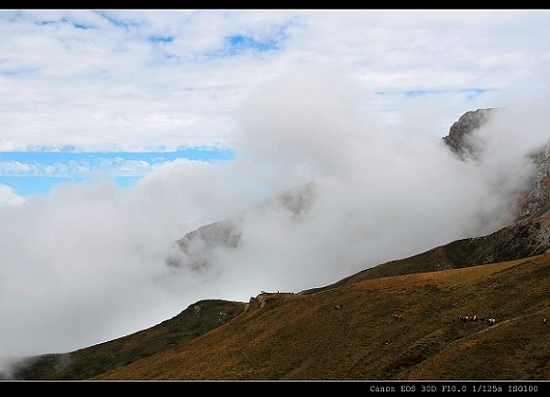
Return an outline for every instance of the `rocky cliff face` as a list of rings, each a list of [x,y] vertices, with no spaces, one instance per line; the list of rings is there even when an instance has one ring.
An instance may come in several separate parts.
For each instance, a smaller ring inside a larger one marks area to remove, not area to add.
[[[530,189],[522,193],[518,198],[518,216],[519,220],[545,216],[550,208],[550,146],[548,145],[530,154],[537,167],[537,172],[531,180]]]
[[[469,111],[464,114],[450,127],[449,134],[442,138],[443,142],[448,145],[451,150],[462,160],[466,160],[467,158],[478,159],[479,151],[471,142],[469,138],[471,137],[474,131],[484,125],[489,119],[494,108],[488,108],[486,109],[479,109],[475,111]]]
[[[536,164],[536,173],[531,179],[526,190],[519,195],[517,199],[516,220],[521,221],[545,215],[546,211],[550,210],[550,147],[548,144],[526,155]],[[478,129],[488,122],[494,115],[494,108],[487,108],[467,112],[463,115],[450,127],[449,134],[441,139],[458,158],[463,161],[471,160],[478,161],[481,154],[480,148],[476,147],[472,138]]]

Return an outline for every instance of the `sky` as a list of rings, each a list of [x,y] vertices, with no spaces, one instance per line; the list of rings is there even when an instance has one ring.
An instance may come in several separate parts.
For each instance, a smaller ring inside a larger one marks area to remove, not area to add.
[[[487,234],[510,222],[511,204],[534,170],[524,157],[531,149],[545,145],[549,137],[550,12],[543,10],[18,10],[0,9],[0,270],[0,372],[21,356],[77,350],[147,328],[174,316],[199,299],[225,299],[246,302],[262,290],[299,291],[328,284],[379,263],[412,255],[457,239]],[[166,258],[179,254],[175,242],[191,230],[240,214],[241,246],[236,250],[216,249],[207,268],[167,266]],[[476,135],[484,154],[480,161],[459,162],[442,146],[441,139],[464,112],[491,107],[500,109]],[[265,200],[313,181],[315,186],[308,209],[298,220],[281,206],[257,206]]]

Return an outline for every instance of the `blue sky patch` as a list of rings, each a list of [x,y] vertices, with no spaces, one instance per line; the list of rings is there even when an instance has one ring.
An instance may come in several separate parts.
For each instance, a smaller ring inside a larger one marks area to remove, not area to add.
[[[57,177],[35,176],[25,176],[21,177],[7,176],[0,176],[0,184],[10,186],[19,196],[45,195],[49,194],[53,186],[63,183],[78,183],[83,181],[84,177]]]
[[[273,39],[269,39],[262,41],[258,41],[254,38],[249,36],[239,35],[232,36],[226,37],[226,40],[229,45],[226,50],[230,55],[234,55],[249,51],[250,50],[257,52],[262,52],[274,50],[278,50],[278,42]]]
[[[388,91],[380,90],[375,92],[376,95],[403,95],[408,98],[418,97],[422,96],[431,95],[455,93],[463,93],[467,94],[468,99],[472,99],[479,95],[492,90],[493,89],[477,88],[464,88],[454,89],[450,88],[446,89],[431,89],[403,90],[396,90]]]
[[[64,182],[80,182],[90,175],[104,175],[113,179],[121,187],[131,186],[138,180],[151,170],[153,166],[183,158],[196,161],[225,161],[232,160],[234,156],[233,151],[228,149],[196,148],[188,148],[171,152],[77,152],[66,149],[57,151],[0,152],[0,184],[12,187],[16,193],[23,196],[39,194],[43,195],[48,193],[54,185]]]
[[[225,150],[221,150],[194,148],[189,148],[172,152],[82,152],[82,153],[70,151],[43,151],[21,152],[0,152],[0,162],[12,160],[26,163],[35,162],[43,164],[52,164],[57,162],[66,163],[72,161],[94,161],[104,159],[122,158],[126,160],[142,160],[151,163],[170,161],[180,158],[184,158],[192,160],[212,161],[213,160],[231,160],[233,157],[233,153],[230,149]]]
[[[80,29],[86,30],[88,29],[92,29],[95,27],[87,25],[86,25],[79,23],[75,23],[73,22],[72,24],[75,28]]]
[[[174,41],[174,37],[172,36],[151,36],[150,38],[149,36],[149,41],[155,43],[169,43]]]
[[[133,21],[129,19],[116,18],[113,14],[108,12],[102,11],[95,11],[96,13],[97,14],[106,19],[115,26],[120,27],[128,28],[129,27],[136,27],[141,25],[141,23]]]
[[[42,21],[35,21],[34,24],[37,25],[41,26],[54,24],[56,22],[54,21],[48,21],[44,20]]]

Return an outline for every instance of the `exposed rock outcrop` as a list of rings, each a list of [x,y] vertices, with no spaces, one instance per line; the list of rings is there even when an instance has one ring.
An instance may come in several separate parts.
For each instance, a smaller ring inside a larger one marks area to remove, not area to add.
[[[171,267],[186,268],[195,271],[199,271],[209,268],[214,262],[219,250],[230,250],[238,248],[242,244],[243,236],[243,226],[248,216],[262,216],[263,213],[271,211],[281,211],[292,222],[301,222],[306,217],[316,198],[315,184],[311,182],[302,186],[283,192],[271,199],[266,200],[251,208],[245,210],[233,217],[201,227],[184,235],[177,243],[178,250],[166,259],[166,264]]]
[[[448,145],[451,150],[462,160],[464,160],[468,158],[477,159],[479,155],[479,148],[477,148],[472,143],[470,139],[474,131],[484,125],[489,119],[494,109],[492,108],[487,108],[467,112],[460,117],[450,128],[448,135],[442,138],[443,142]]]
[[[188,233],[181,239],[176,242],[179,251],[174,253],[166,259],[166,265],[173,267],[184,267],[190,270],[197,271],[207,269],[215,258],[216,251],[220,249],[228,249],[237,248],[240,243],[242,234],[240,218],[236,217],[204,226]]]
[[[534,150],[526,156],[535,164],[536,172],[529,181],[527,189],[517,196],[517,206],[515,219],[519,222],[539,216],[543,216],[549,208],[550,202],[550,147],[548,144],[540,148]],[[468,160],[479,161],[481,154],[481,148],[476,146],[474,137],[477,130],[488,122],[495,113],[496,108],[487,108],[468,112],[464,114],[450,127],[449,134],[442,138],[443,142],[455,153],[460,160],[464,161]]]
[[[530,157],[536,165],[536,173],[532,178],[529,184],[529,189],[522,193],[518,198],[518,218],[521,220],[544,216],[549,209],[550,201],[550,148],[548,144],[543,147],[531,153]]]

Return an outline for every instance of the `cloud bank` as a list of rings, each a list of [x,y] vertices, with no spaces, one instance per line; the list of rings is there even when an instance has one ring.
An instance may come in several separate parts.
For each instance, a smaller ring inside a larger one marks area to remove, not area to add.
[[[0,251],[3,255],[0,271],[0,357],[13,357],[75,350],[141,330],[171,317],[199,299],[224,299],[246,301],[261,290],[299,291],[325,285],[379,263],[412,255],[457,239],[489,233],[509,223],[514,198],[534,169],[524,158],[526,152],[547,142],[548,102],[509,104],[476,134],[483,148],[483,161],[458,161],[443,145],[440,138],[449,132],[438,130],[440,121],[422,99],[409,105],[398,123],[388,125],[366,116],[368,109],[363,108],[361,83],[330,67],[300,66],[259,85],[239,107],[239,117],[235,133],[235,158],[230,161],[203,162],[178,159],[157,166],[134,186],[122,189],[109,180],[99,179],[80,184],[59,186],[47,197],[32,196],[21,199],[11,191],[0,185]],[[237,249],[221,249],[212,254],[211,266],[199,269],[168,266],[166,260],[176,249],[174,242],[191,230],[238,215],[242,242]],[[314,181],[307,208],[299,217],[279,205],[260,205],[265,199]]]

